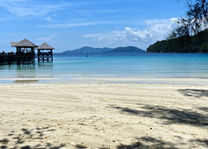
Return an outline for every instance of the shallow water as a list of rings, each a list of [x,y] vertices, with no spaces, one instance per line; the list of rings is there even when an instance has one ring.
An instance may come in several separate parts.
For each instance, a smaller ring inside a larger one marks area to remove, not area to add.
[[[0,82],[9,82],[13,81],[17,82],[26,81],[34,81],[32,82],[40,81],[44,82],[51,81],[62,82],[76,78],[107,78],[171,78],[208,78],[208,54],[144,54],[136,56],[94,56],[86,57],[56,56],[54,58],[54,63],[37,63],[34,65],[23,65],[19,66],[15,65],[4,65],[0,66]]]

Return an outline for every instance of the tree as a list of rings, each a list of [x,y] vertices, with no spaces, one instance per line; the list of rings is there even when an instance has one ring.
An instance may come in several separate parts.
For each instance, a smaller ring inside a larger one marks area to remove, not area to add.
[[[190,21],[184,18],[183,18],[179,20],[178,21],[179,27],[174,30],[169,36],[168,39],[172,39],[177,38],[184,36],[190,36]]]
[[[187,36],[194,35],[207,28],[208,20],[208,0],[188,0],[188,5],[189,11],[188,9],[186,17],[181,19],[178,21],[179,27],[174,30],[170,35],[168,38],[168,39],[172,39],[184,36]]]
[[[194,3],[189,1],[188,5],[189,7],[189,9],[187,13],[187,16],[190,22],[190,26],[193,33],[193,34],[197,34],[199,32],[203,30],[207,27],[208,19],[208,0],[195,0],[195,2]]]

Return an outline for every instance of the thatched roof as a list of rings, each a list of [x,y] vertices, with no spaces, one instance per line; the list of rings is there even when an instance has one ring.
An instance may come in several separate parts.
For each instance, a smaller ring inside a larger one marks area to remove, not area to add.
[[[28,48],[32,48],[39,47],[30,41],[26,39],[25,39],[19,42],[12,42],[10,43],[12,47],[19,47]]]
[[[39,45],[37,49],[40,50],[53,50],[54,48],[48,44],[46,43],[41,44],[40,47]]]
[[[18,43],[16,42],[12,42],[10,43],[12,47],[16,47],[14,46]]]

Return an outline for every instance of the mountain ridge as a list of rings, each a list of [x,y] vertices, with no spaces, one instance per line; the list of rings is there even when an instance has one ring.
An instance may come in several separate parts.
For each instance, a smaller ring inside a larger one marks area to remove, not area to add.
[[[133,54],[145,53],[145,51],[139,48],[133,46],[123,47],[111,48],[103,47],[105,48],[100,48],[88,47],[86,46],[81,48],[73,50],[68,50],[61,53],[55,53],[55,55],[67,55],[71,56],[70,55],[74,56],[79,55],[103,55],[114,54],[112,55],[119,54],[130,54],[135,53]]]

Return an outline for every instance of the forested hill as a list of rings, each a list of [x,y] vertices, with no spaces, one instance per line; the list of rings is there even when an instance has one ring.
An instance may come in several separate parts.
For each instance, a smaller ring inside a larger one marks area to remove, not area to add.
[[[111,48],[99,48],[87,47],[83,47],[79,49],[73,50],[64,51],[63,53],[55,53],[55,55],[66,55],[64,56],[69,55],[73,56],[90,55],[135,55],[144,53],[146,52],[136,47],[130,46],[129,47],[125,47]]]
[[[147,52],[152,53],[208,53],[208,29],[205,30],[193,36],[183,36],[178,38],[166,40],[156,42],[155,44],[149,46],[147,50]]]

